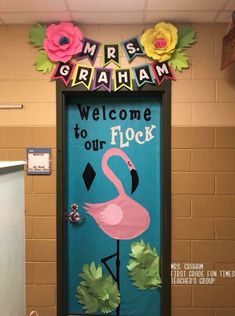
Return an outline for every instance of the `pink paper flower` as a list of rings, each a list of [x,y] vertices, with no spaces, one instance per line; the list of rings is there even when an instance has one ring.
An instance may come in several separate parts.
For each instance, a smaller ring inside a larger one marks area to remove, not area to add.
[[[58,24],[52,24],[47,28],[46,33],[46,37],[43,43],[43,47],[47,53],[50,60],[54,62],[58,62],[59,61],[64,63],[70,60],[72,56],[81,52],[83,44],[82,42],[83,36],[81,30],[76,26],[71,23],[67,22],[62,22]]]

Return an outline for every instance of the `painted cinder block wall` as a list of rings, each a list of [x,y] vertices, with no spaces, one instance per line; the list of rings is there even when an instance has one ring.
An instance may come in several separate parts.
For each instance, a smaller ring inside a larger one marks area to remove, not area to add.
[[[188,51],[191,67],[182,73],[177,73],[177,81],[173,82],[172,95],[172,262],[201,262],[211,269],[235,269],[235,67],[231,66],[226,71],[220,71],[221,46],[222,36],[226,33],[227,25],[219,24],[214,25],[204,24],[193,25],[197,32],[197,43]],[[27,316],[31,310],[37,310],[40,316],[55,316],[56,304],[56,242],[55,211],[56,157],[55,153],[56,143],[56,125],[55,82],[49,82],[49,77],[34,70],[33,64],[37,53],[27,42],[29,26],[0,26],[1,45],[0,56],[0,103],[24,103],[24,110],[0,110],[0,160],[8,160],[25,159],[25,147],[51,147],[53,151],[52,176],[25,176],[26,190],[25,198],[26,238],[26,262]],[[172,316],[235,316],[235,279],[220,280],[213,286],[172,286]],[[86,36],[105,43],[118,41],[140,33],[149,26],[137,25],[105,26],[99,25],[85,26],[80,26]],[[132,64],[143,63],[143,58],[136,58]],[[125,57],[122,58],[122,66],[127,65]],[[95,65],[101,66],[100,55]],[[8,212],[14,212],[9,208]]]

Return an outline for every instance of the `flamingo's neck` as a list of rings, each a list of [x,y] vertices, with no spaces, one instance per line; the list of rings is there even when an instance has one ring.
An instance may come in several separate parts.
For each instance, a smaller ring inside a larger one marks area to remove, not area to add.
[[[104,155],[102,161],[102,168],[104,173],[111,182],[113,183],[117,190],[120,195],[126,194],[125,193],[123,186],[121,182],[112,170],[109,168],[108,163],[108,159],[112,156],[119,156],[125,160],[124,154],[121,150],[116,148],[111,148],[113,149],[109,149]]]

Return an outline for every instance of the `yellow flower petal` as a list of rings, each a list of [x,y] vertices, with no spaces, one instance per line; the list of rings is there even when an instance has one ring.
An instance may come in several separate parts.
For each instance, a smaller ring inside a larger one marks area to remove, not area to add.
[[[141,44],[144,46],[149,39],[150,35],[153,33],[154,29],[155,28],[151,28],[147,30],[142,36],[140,40]]]
[[[171,56],[171,54],[163,54],[159,60],[161,62],[163,62],[169,60]]]

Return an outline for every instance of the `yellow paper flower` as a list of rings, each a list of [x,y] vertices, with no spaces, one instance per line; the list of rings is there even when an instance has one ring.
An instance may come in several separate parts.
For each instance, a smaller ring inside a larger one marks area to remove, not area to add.
[[[155,27],[149,29],[142,35],[141,39],[141,43],[145,49],[146,55],[150,57],[155,60],[158,60],[159,62],[163,62],[170,59],[173,52],[174,52],[178,39],[177,28],[169,23],[162,22],[155,25]]]

